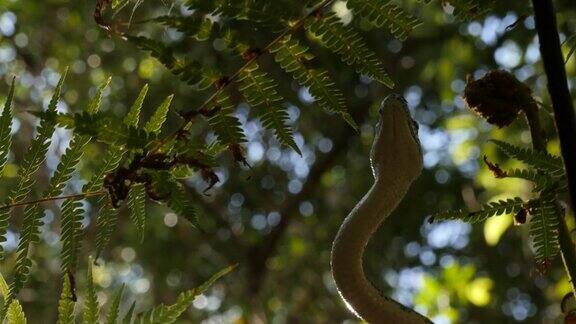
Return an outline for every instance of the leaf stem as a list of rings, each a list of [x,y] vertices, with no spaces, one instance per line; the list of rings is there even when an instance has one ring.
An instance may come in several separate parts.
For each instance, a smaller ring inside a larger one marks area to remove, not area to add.
[[[90,192],[65,196],[47,197],[35,200],[19,202],[11,204],[0,206],[0,210],[10,209],[15,207],[24,206],[41,203],[45,202],[58,200],[69,199],[85,198],[93,196],[98,196],[108,193],[102,189],[101,191]]]

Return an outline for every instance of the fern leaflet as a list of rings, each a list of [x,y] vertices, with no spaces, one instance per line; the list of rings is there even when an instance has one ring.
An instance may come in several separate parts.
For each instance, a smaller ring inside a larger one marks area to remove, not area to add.
[[[483,205],[481,210],[476,212],[466,212],[461,210],[442,212],[432,215],[432,221],[441,220],[452,220],[456,219],[471,223],[477,223],[483,221],[488,218],[494,216],[498,216],[504,214],[509,214],[516,213],[524,206],[524,201],[520,197],[492,202]]]
[[[101,206],[98,212],[96,227],[96,256],[100,256],[101,252],[105,249],[116,226],[118,217],[118,210],[111,207],[108,197],[102,197],[98,203]]]
[[[141,243],[144,239],[145,229],[146,225],[145,202],[145,198],[146,192],[143,184],[136,184],[131,187],[128,196],[127,205],[130,212],[130,217],[136,228],[137,228],[138,238]]]
[[[369,49],[359,34],[351,28],[343,25],[340,19],[336,15],[332,14],[324,18],[310,19],[306,22],[305,26],[308,31],[318,38],[321,44],[341,56],[342,61],[355,67],[356,71],[380,82],[390,88],[394,88],[394,83],[390,78],[383,67],[381,62],[379,62],[375,53]]]
[[[276,136],[280,142],[294,149],[301,156],[301,152],[294,140],[292,131],[286,123],[288,119],[286,108],[282,107],[283,98],[279,95],[276,82],[260,69],[256,63],[254,63],[242,71],[239,81],[241,84],[240,90],[248,103],[255,108],[255,111],[262,121],[265,128],[274,130]]]
[[[124,118],[124,124],[128,126],[138,127],[139,119],[140,114],[143,103],[148,91],[148,84],[145,84],[142,88],[137,98],[132,106],[129,111]]]
[[[308,48],[302,45],[296,40],[287,37],[277,43],[270,51],[275,54],[275,60],[287,73],[291,73],[298,82],[302,85],[308,87],[310,93],[315,99],[320,107],[330,112],[338,113],[348,123],[355,129],[359,128],[349,114],[347,110],[343,94],[342,94],[331,80],[326,70],[318,69],[308,69],[303,63],[313,58],[313,55],[308,52]]]
[[[124,289],[124,285],[122,285],[120,289],[115,293],[114,298],[111,305],[107,315],[105,323],[108,324],[116,324],[116,322],[119,316],[119,312],[120,304],[122,297]]]
[[[75,300],[74,294],[70,280],[69,275],[64,275],[63,285],[58,307],[58,319],[57,324],[74,324],[74,314]]]
[[[530,212],[532,216],[530,223],[530,235],[533,241],[533,244],[536,255],[536,262],[544,267],[552,261],[559,251],[558,233],[559,217],[555,199],[552,193],[544,192],[538,200],[531,204]]]
[[[91,257],[90,257],[88,262],[87,275],[86,279],[87,283],[87,293],[85,299],[83,313],[83,324],[95,324],[99,323],[98,318],[99,309],[100,307],[98,302],[93,279],[93,261]]]
[[[69,199],[64,202],[62,206],[61,221],[61,238],[63,246],[61,252],[62,268],[63,272],[67,270],[72,271],[76,269],[77,261],[77,256],[80,249],[82,220],[82,215],[84,211],[81,202],[73,199]]]
[[[12,108],[12,103],[14,94],[15,82],[15,78],[13,78],[12,81],[8,96],[6,100],[2,114],[0,118],[0,173],[2,173],[6,164],[11,145],[11,134]]]
[[[21,305],[17,299],[14,299],[8,308],[7,313],[7,318],[8,324],[26,324],[27,320]],[[3,299],[9,298],[10,293],[10,289],[1,273],[0,276],[0,293]]]
[[[124,317],[122,323],[125,324],[132,324],[132,320],[134,316],[134,313],[136,305],[136,301],[134,301]]]
[[[210,279],[200,286],[180,294],[174,304],[168,306],[163,304],[159,305],[148,311],[138,316],[136,323],[145,324],[169,324],[175,322],[178,317],[187,309],[195,298],[197,296],[205,292],[214,282],[235,269],[237,265],[233,265],[226,268],[213,275]]]
[[[149,133],[159,133],[161,128],[164,123],[172,100],[174,96],[173,95],[169,95],[155,111],[150,119],[145,126],[144,130]]]
[[[219,142],[226,145],[245,143],[246,139],[242,130],[240,122],[233,114],[233,106],[228,95],[222,92],[217,95],[215,101],[215,105],[219,108],[215,115],[209,118],[208,122],[218,138]]]
[[[502,151],[504,153],[510,157],[517,159],[540,170],[548,173],[554,176],[562,176],[564,172],[563,164],[561,158],[552,155],[546,152],[532,150],[525,148],[521,148],[505,142],[497,140],[491,140],[491,142],[495,143]]]
[[[421,23],[421,21],[405,12],[404,10],[389,0],[350,0],[346,3],[352,10],[358,13],[361,17],[365,18],[373,24],[378,27],[386,26],[395,37],[402,41],[406,39],[413,29]]]
[[[195,207],[191,203],[189,197],[187,197],[185,190],[181,183],[174,182],[173,188],[169,197],[167,205],[176,213],[180,216],[185,218],[189,222],[196,228],[201,228],[199,222],[198,217],[198,213]]]
[[[87,111],[88,114],[94,114],[98,112],[100,108],[102,99],[104,92],[104,91],[109,84],[111,80],[110,76],[102,85],[101,84],[95,95],[90,101],[86,111]]]

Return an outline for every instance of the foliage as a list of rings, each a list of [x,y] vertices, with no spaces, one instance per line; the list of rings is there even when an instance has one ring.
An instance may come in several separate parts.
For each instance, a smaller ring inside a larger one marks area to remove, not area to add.
[[[534,169],[513,169],[509,171],[502,170],[497,164],[493,164],[484,159],[496,178],[521,178],[533,182],[533,190],[539,197],[526,202],[519,197],[487,203],[479,211],[471,212],[465,212],[461,210],[441,212],[432,216],[430,221],[456,219],[467,222],[476,223],[484,221],[489,217],[505,215],[514,215],[518,219],[518,213],[528,213],[533,216],[530,221],[530,234],[535,252],[536,261],[543,271],[547,269],[559,250],[558,233],[559,222],[563,217],[563,212],[559,207],[556,196],[566,189],[565,185],[560,187],[559,182],[565,181],[564,169],[560,158],[549,154],[519,147],[502,141],[492,140],[507,156],[520,160]]]

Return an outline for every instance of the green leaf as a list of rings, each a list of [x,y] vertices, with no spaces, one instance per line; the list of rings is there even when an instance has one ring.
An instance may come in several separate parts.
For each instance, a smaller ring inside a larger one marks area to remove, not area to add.
[[[544,192],[539,199],[533,202],[530,206],[530,213],[532,217],[530,221],[530,235],[532,239],[536,256],[536,260],[538,264],[545,266],[551,262],[559,252],[558,234],[559,230],[559,213],[553,193]]]
[[[230,101],[229,97],[227,94],[220,92],[215,99],[215,106],[219,108],[215,115],[209,118],[208,122],[210,126],[214,131],[219,141],[223,144],[227,145],[245,143],[246,139],[239,120],[233,115],[234,111],[234,107]]]
[[[347,5],[361,17],[366,19],[374,25],[378,27],[387,27],[393,35],[401,41],[405,40],[415,27],[419,25],[421,21],[407,13],[401,8],[389,0],[348,0]]]
[[[120,304],[121,301],[124,289],[124,285],[121,286],[121,287],[116,293],[113,300],[107,315],[105,323],[108,324],[116,324],[117,319],[118,321]]]
[[[334,14],[322,18],[308,19],[305,24],[305,28],[318,39],[321,44],[341,56],[342,61],[350,65],[354,66],[357,72],[365,75],[381,83],[390,88],[394,88],[394,82],[390,79],[381,62],[377,59],[377,55],[371,50],[368,47],[360,35],[349,26],[344,26],[339,18]]]
[[[132,324],[132,320],[133,318],[136,305],[136,301],[134,301],[126,314],[123,319],[122,323],[125,324]]]
[[[69,275],[64,275],[64,278],[62,290],[58,308],[58,319],[57,324],[74,324],[74,309],[75,305],[74,298],[74,294],[72,290],[72,286],[70,280]]]
[[[203,293],[216,281],[236,268],[236,264],[222,270],[215,274],[207,281],[199,287],[190,290],[182,293],[178,296],[176,302],[171,305],[167,305],[161,304],[137,317],[136,323],[147,324],[154,324],[158,323],[167,324],[174,323],[178,318],[191,304],[194,299],[199,295]]]
[[[170,94],[156,110],[144,128],[146,132],[151,133],[159,133],[161,128],[164,123],[172,100],[174,96]]]
[[[303,62],[313,59],[313,55],[308,52],[308,48],[299,44],[297,40],[286,37],[275,45],[270,51],[275,54],[275,61],[279,63],[282,69],[291,74],[302,85],[308,88],[310,93],[315,99],[318,105],[325,110],[332,113],[337,113],[348,123],[355,129],[359,128],[348,112],[343,94],[339,90],[329,76],[328,71],[320,69],[308,69]]]
[[[7,318],[8,324],[26,324],[27,321],[25,315],[21,306],[18,300],[14,299],[8,308],[7,313]],[[0,274],[0,293],[4,299],[10,296],[10,291],[9,287],[1,273]]]
[[[434,214],[431,219],[432,221],[445,220],[460,220],[471,223],[477,223],[485,220],[489,217],[497,216],[505,214],[513,214],[518,212],[524,206],[524,202],[519,196],[511,199],[501,200],[484,204],[480,210],[475,212],[467,212],[460,210],[442,212]]]
[[[87,291],[84,304],[83,315],[83,324],[95,324],[99,323],[99,312],[100,306],[97,299],[96,291],[94,286],[93,275],[93,259],[90,257],[88,261],[88,265],[86,281],[87,281]]]
[[[254,108],[256,113],[262,121],[264,127],[275,131],[276,136],[280,142],[294,149],[301,156],[301,152],[294,140],[292,131],[287,124],[288,116],[286,108],[282,106],[284,99],[279,95],[276,82],[260,69],[256,63],[254,63],[242,71],[239,81],[241,84],[240,91],[248,103]]]
[[[128,126],[136,127],[137,128],[138,126],[140,114],[143,103],[148,91],[148,84],[145,84],[142,88],[136,100],[127,114],[124,119],[124,124]]]
[[[78,200],[68,199],[63,204],[61,208],[61,231],[62,251],[61,249],[62,271],[73,271],[76,269],[77,261],[77,256],[79,252],[82,236],[82,215],[84,211],[82,207],[82,203]]]
[[[87,112],[89,114],[94,114],[98,112],[100,108],[103,95],[104,91],[111,81],[111,77],[109,77],[98,89],[95,95],[90,101],[88,105]]]
[[[130,217],[137,230],[139,240],[141,243],[144,239],[146,224],[145,201],[146,192],[143,184],[134,184],[130,189],[128,194],[127,203],[128,208],[130,212]]]
[[[11,135],[12,109],[12,103],[14,95],[15,83],[15,76],[12,81],[8,96],[6,100],[2,114],[0,118],[0,173],[2,173],[6,164],[8,156],[11,146]]]
[[[93,175],[90,180],[83,188],[83,192],[93,192],[99,190],[102,186],[104,177],[109,173],[115,170],[119,165],[125,153],[124,148],[117,146],[110,146],[106,151],[102,163],[97,170]]]
[[[520,161],[534,167],[555,177],[564,177],[564,166],[561,158],[542,151],[536,151],[525,148],[521,148],[505,142],[497,140],[489,140],[498,146],[505,154],[512,158],[518,159]]]
[[[100,198],[98,204],[101,206],[98,212],[96,223],[96,257],[100,256],[103,250],[105,249],[116,226],[119,214],[117,209],[112,207],[109,202],[108,196]]]
[[[193,226],[198,229],[202,228],[201,227],[198,218],[198,212],[195,207],[192,203],[181,183],[174,182],[168,200],[167,204],[175,213],[184,218]]]

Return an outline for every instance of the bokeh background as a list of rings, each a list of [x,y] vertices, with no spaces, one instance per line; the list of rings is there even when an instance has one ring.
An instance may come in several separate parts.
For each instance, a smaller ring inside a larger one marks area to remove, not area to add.
[[[100,302],[106,303],[117,288],[126,283],[124,310],[136,299],[140,310],[160,302],[172,302],[180,292],[200,284],[218,270],[236,262],[239,268],[197,299],[181,319],[181,323],[357,323],[339,299],[329,269],[329,247],[342,220],[372,183],[368,157],[379,102],[392,91],[356,73],[309,39],[320,64],[328,69],[344,93],[352,115],[361,127],[357,133],[337,116],[327,115],[314,105],[312,97],[264,56],[259,62],[279,81],[302,156],[278,144],[242,102],[235,109],[248,136],[246,150],[251,169],[237,165],[227,153],[218,160],[220,183],[206,195],[201,194],[206,185],[198,175],[186,180],[189,197],[202,212],[200,221],[206,232],[199,232],[166,208],[150,201],[147,206],[148,226],[145,242],[139,244],[134,227],[124,210],[109,247],[95,270]],[[472,21],[461,21],[450,14],[451,8],[445,1],[419,2],[397,1],[424,21],[404,43],[395,39],[384,29],[374,29],[347,11],[345,1],[337,1],[332,8],[358,29],[383,62],[397,86],[393,91],[404,95],[419,125],[426,169],[386,225],[376,233],[365,255],[365,269],[377,288],[432,318],[437,323],[558,323],[560,299],[570,290],[559,258],[544,275],[537,273],[526,226],[513,226],[513,215],[500,216],[474,226],[460,222],[427,223],[428,216],[436,211],[454,208],[477,209],[480,203],[514,196],[531,197],[529,184],[521,180],[495,180],[481,160],[484,154],[508,167],[515,163],[504,159],[487,140],[493,137],[529,147],[530,135],[522,118],[506,129],[496,129],[466,110],[461,96],[468,73],[477,79],[493,68],[507,69],[531,87],[544,106],[549,102],[531,9],[526,1],[499,1],[488,13]],[[99,28],[93,17],[95,1],[46,0],[42,1],[0,0],[0,101],[4,101],[11,78],[17,76],[14,126],[14,148],[0,186],[0,197],[7,195],[38,120],[25,111],[45,108],[61,73],[67,65],[70,69],[59,111],[81,111],[100,83],[113,76],[102,107],[122,117],[146,82],[151,88],[143,110],[148,116],[167,94],[176,94],[166,130],[175,129],[181,121],[175,112],[193,110],[211,93],[195,91],[181,82],[155,60],[130,43]],[[42,242],[36,247],[31,279],[19,297],[31,323],[54,322],[61,283],[58,205],[47,204]],[[232,72],[242,64],[240,60],[226,51],[218,37],[193,44],[176,31],[138,22],[166,13],[184,10],[181,1],[137,1],[129,1],[120,12],[106,12],[106,19],[124,22],[130,34],[146,34],[170,43],[181,43],[187,55]],[[571,0],[555,1],[565,53],[576,43],[576,8]],[[58,128],[40,176],[38,189],[45,186],[69,140],[70,131]],[[69,191],[77,190],[97,165],[105,147],[95,143],[90,146]],[[77,286],[81,295],[87,256],[94,253],[94,208],[85,216],[86,231]],[[544,107],[541,116],[550,138],[549,151],[559,153],[551,117]],[[17,247],[20,210],[15,210],[7,250]],[[274,37],[269,31],[261,30],[252,35],[255,44],[265,44]],[[566,63],[572,92],[576,78],[576,57]],[[204,121],[195,123],[193,134],[211,140]],[[10,258],[1,265],[2,274],[9,277],[14,261]],[[278,5],[300,10],[300,1],[284,1]]]

